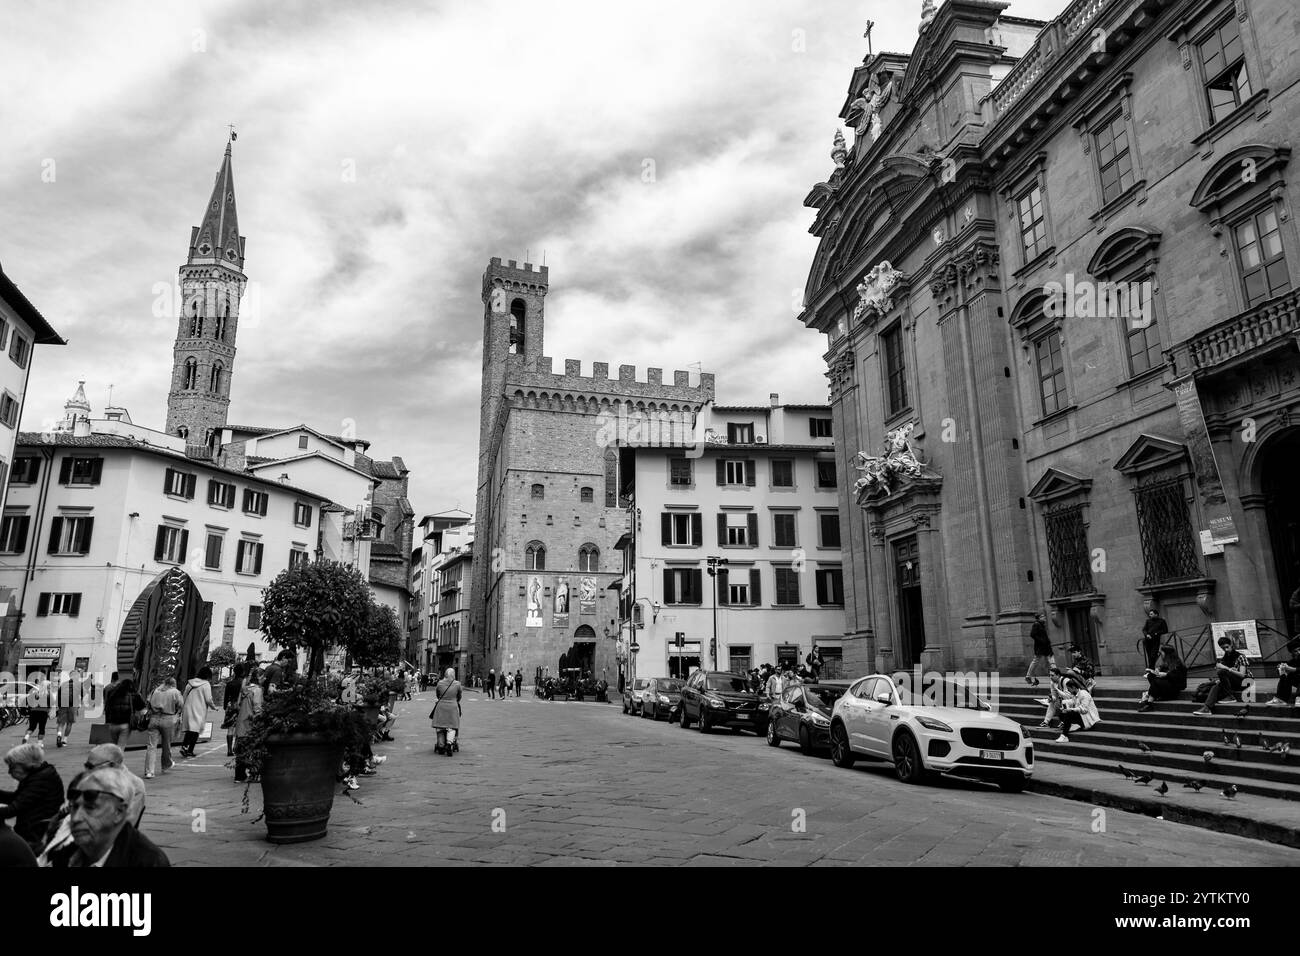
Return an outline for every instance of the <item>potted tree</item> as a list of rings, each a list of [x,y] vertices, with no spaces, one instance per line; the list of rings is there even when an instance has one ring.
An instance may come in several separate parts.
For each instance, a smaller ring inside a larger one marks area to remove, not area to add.
[[[293,844],[325,836],[337,774],[344,756],[360,752],[368,734],[363,717],[352,707],[339,702],[339,681],[322,674],[326,649],[336,645],[350,649],[364,640],[372,601],[369,586],[355,566],[321,560],[282,571],[264,591],[261,628],[271,644],[293,651],[306,650],[309,662],[306,676],[296,676],[267,693],[262,710],[252,721],[251,732],[237,740],[237,753],[247,766],[251,780],[260,779],[269,842]],[[246,786],[243,810],[248,811],[248,790]]]
[[[365,669],[395,665],[401,657],[401,634],[396,615],[392,608],[370,600],[366,622],[349,649],[353,663]],[[388,697],[388,682],[379,675],[371,674],[362,677],[358,684],[358,697],[367,722],[372,729],[377,725],[380,705]]]

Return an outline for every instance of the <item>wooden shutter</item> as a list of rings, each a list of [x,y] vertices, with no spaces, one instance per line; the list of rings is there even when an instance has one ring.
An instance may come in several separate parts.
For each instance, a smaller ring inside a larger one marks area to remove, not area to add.
[[[702,582],[703,572],[699,569],[692,569],[687,576],[693,591],[693,600],[691,603],[702,604],[702,595],[703,589]]]
[[[719,606],[729,606],[729,599],[728,570],[720,567],[717,571],[717,599]]]
[[[22,553],[25,551],[30,523],[30,516],[24,515],[15,517],[16,532],[14,546],[16,553]]]
[[[164,558],[166,538],[166,525],[159,525],[157,529],[154,559],[161,562]]]
[[[736,443],[737,425],[733,423],[729,423],[727,426],[727,439],[729,444],[733,444]]]
[[[38,599],[37,617],[48,616],[51,594],[48,592],[41,592]]]
[[[262,563],[264,546],[261,542],[254,544],[254,574],[260,574],[262,569]]]
[[[60,469],[59,483],[65,485],[69,484],[71,479],[72,457],[66,457],[61,460]]]
[[[243,569],[245,550],[245,541],[241,540],[237,542],[236,564],[235,569],[236,573],[241,573]]]
[[[826,588],[826,572],[822,570],[815,571],[816,589],[816,597],[818,605],[825,605],[829,603],[827,599]]]
[[[232,484],[225,484],[223,487],[223,499],[225,506],[232,509],[235,507],[236,487]]]
[[[661,514],[662,543],[665,547],[672,544],[672,514],[665,512]]]
[[[216,496],[218,484],[215,480],[209,479],[208,483],[207,502],[210,505],[216,504]]]
[[[672,604],[676,603],[674,574],[673,570],[669,568],[665,568],[663,573],[664,593],[664,604]]]
[[[754,461],[750,459],[746,459],[744,463],[745,469],[745,484],[748,486],[755,486],[756,482],[755,465]]]
[[[725,546],[727,543],[727,526],[725,513],[719,513],[717,516],[717,542],[719,546]]]
[[[758,547],[758,517],[756,513],[751,512],[747,515],[748,531],[748,540],[751,547]]]
[[[71,607],[70,605],[69,616],[76,617],[79,615],[82,593],[74,593],[71,598]]]
[[[176,471],[170,467],[165,470],[164,489],[164,493],[168,494],[173,493],[173,482]]]
[[[750,569],[750,604],[757,605],[761,604],[761,574],[759,569],[756,567]]]
[[[220,569],[220,561],[222,540],[221,536],[209,534],[207,538],[205,560],[205,565],[209,568],[216,569]]]
[[[726,482],[726,464],[725,460],[720,458],[715,462],[716,466],[716,482],[718,486],[723,486]]]
[[[59,517],[55,517],[52,521],[47,551],[51,554],[58,553],[59,540],[62,532],[63,518]]]
[[[690,515],[690,519],[692,540],[692,544],[697,547],[702,546],[702,514],[697,512]]]
[[[810,437],[817,437],[817,419],[809,417]]]
[[[96,458],[92,460],[91,475],[89,480],[91,484],[97,484],[101,483],[104,458]]]
[[[243,495],[242,510],[246,513],[248,513],[250,508],[252,499],[251,497],[252,493],[251,489],[245,489]]]
[[[185,481],[184,494],[187,499],[191,499],[195,498],[197,475],[191,473],[185,476]]]
[[[304,527],[310,527],[312,520],[312,510],[310,506],[305,504],[300,504],[305,517],[303,524]]]
[[[187,563],[188,555],[188,530],[181,530],[178,547],[177,560],[182,564]]]
[[[92,538],[94,521],[93,517],[82,518],[79,528],[78,540],[74,544],[74,550],[80,554],[85,554],[89,552]]]
[[[268,512],[269,496],[267,493],[261,493],[259,511],[258,509],[258,514],[262,516],[266,516]]]

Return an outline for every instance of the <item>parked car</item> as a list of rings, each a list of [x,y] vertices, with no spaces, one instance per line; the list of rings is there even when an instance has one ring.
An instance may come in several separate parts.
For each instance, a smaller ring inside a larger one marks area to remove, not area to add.
[[[1034,757],[1032,744],[1015,720],[995,714],[986,702],[951,680],[936,686],[937,703],[925,698],[930,695],[901,686],[888,676],[874,674],[854,682],[833,706],[830,730],[831,759],[837,766],[850,768],[858,757],[891,761],[901,781],[917,784],[933,773],[980,779],[995,783],[1007,792],[1022,792],[1033,771]]]
[[[849,682],[826,682],[813,684],[797,684],[784,690],[779,700],[771,704],[766,735],[768,744],[775,747],[785,740],[798,742],[801,752],[807,755],[818,749],[825,750],[830,746],[830,731],[832,711],[835,703],[847,690]]]
[[[769,702],[750,689],[748,676],[722,672],[700,670],[691,675],[682,687],[680,719],[684,729],[695,723],[702,734],[723,726],[749,730],[760,735],[765,735],[768,721]]]
[[[625,684],[623,695],[623,714],[639,714],[644,704],[645,694],[653,678],[637,678]]]
[[[641,709],[641,716],[656,720],[666,718],[670,723],[679,716],[680,709],[681,693],[684,681],[676,678],[656,678],[649,681]]]

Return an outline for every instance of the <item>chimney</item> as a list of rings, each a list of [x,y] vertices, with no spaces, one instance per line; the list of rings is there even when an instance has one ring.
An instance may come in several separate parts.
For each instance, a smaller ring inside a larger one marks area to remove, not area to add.
[[[779,393],[770,393],[769,397],[770,405],[774,408],[780,406]]]

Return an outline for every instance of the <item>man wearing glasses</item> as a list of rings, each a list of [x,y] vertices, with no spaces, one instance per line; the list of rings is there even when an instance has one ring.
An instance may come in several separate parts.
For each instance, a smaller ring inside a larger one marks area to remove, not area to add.
[[[71,831],[76,850],[66,864],[70,867],[138,867],[171,866],[164,853],[129,822],[129,808],[135,792],[129,773],[120,767],[106,766],[88,772],[78,781],[77,790],[72,796]]]

